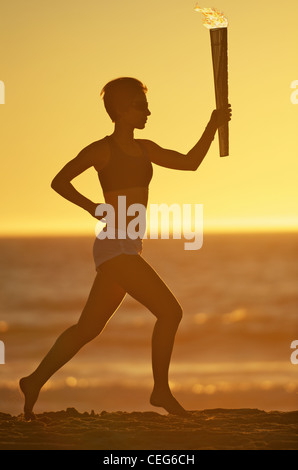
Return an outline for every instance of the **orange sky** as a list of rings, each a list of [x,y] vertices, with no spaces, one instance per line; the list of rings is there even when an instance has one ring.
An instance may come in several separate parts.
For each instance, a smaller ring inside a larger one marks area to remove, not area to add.
[[[187,153],[200,138],[215,104],[209,32],[202,24],[201,15],[194,11],[195,0],[164,0],[112,2],[89,0],[56,0],[45,2],[16,0],[2,4],[0,40],[2,45],[0,79],[5,84],[5,104],[0,104],[1,136],[1,234],[82,233],[93,234],[96,222],[90,215],[61,197],[50,188],[51,181],[57,172],[84,147],[112,132],[113,127],[99,96],[100,89],[110,80],[120,76],[132,76],[146,82],[151,113],[146,129],[135,133],[135,138],[149,138],[164,147]],[[154,175],[150,188],[150,203],[204,204],[204,230],[246,229],[298,229],[297,202],[297,117],[298,105],[291,102],[292,82],[298,79],[297,55],[298,33],[297,26],[298,4],[295,0],[280,2],[267,0],[244,3],[234,0],[219,1],[215,4],[201,4],[202,7],[214,6],[225,13],[229,20],[229,99],[233,108],[233,119],[230,124],[230,157],[220,158],[217,136],[203,164],[196,173],[165,169],[154,165]],[[95,202],[104,202],[95,170],[91,169],[73,181],[77,189]]]

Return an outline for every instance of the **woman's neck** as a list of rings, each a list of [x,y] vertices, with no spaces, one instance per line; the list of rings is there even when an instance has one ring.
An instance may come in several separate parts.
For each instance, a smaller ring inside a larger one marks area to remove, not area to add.
[[[116,122],[114,131],[112,135],[113,137],[117,142],[127,146],[134,144],[134,129],[130,127],[129,129],[127,126],[119,125],[118,126]]]

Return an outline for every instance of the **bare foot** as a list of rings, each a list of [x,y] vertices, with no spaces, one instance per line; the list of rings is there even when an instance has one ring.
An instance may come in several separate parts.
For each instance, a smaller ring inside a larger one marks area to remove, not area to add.
[[[168,413],[183,416],[189,416],[189,414],[179,403],[174,397],[170,391],[171,390],[163,391],[159,391],[154,389],[151,395],[150,400],[151,405],[159,407],[163,407]]]
[[[36,386],[32,380],[29,375],[29,377],[25,377],[20,379],[19,384],[20,389],[24,395],[25,397],[24,414],[24,418],[27,420],[32,420],[36,419],[34,412],[33,414],[33,409],[34,405],[37,400],[39,393],[40,389]]]

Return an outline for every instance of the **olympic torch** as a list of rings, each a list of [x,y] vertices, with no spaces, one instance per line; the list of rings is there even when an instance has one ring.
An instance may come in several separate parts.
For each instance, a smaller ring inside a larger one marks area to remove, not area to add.
[[[213,70],[215,91],[216,103],[217,110],[228,107],[228,59],[227,36],[227,30],[228,22],[222,13],[213,8],[201,8],[196,4],[195,11],[201,12],[204,16],[204,24],[210,31],[211,46],[212,52]],[[229,128],[228,123],[218,128],[220,156],[223,157],[229,155]]]

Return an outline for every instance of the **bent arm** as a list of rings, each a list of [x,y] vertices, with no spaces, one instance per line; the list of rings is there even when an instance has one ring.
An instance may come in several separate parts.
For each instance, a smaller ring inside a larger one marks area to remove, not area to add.
[[[55,181],[55,178],[51,185],[52,189],[53,189],[64,198],[80,207],[89,212],[95,212],[94,203],[90,200],[77,191],[71,183],[67,181]]]
[[[75,189],[71,182],[71,180],[89,168],[96,164],[99,167],[104,165],[104,154],[97,151],[99,146],[95,146],[94,143],[85,148],[72,160],[67,163],[54,178],[51,183],[51,187],[59,194],[66,199],[87,211],[93,215],[95,214],[95,209],[98,204],[93,202],[84,196]]]
[[[148,155],[152,163],[171,169],[186,170],[195,171],[202,162],[206,155],[214,138],[218,127],[231,119],[231,111],[230,106],[220,111],[217,110],[213,111],[209,122],[205,130],[200,139],[197,143],[186,155],[175,151],[162,148],[152,141],[145,140],[148,152]]]
[[[152,163],[171,169],[184,170],[192,171],[196,170],[206,155],[213,140],[217,129],[217,125],[213,119],[211,119],[206,128],[202,136],[198,142],[186,155],[173,150],[166,149],[161,147],[152,141],[146,140],[146,146],[148,151],[148,155]]]

